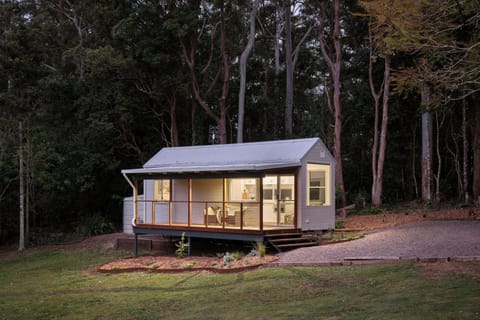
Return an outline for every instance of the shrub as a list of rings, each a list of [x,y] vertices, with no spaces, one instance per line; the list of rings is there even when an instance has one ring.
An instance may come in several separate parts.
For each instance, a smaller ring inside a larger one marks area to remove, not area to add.
[[[240,260],[244,255],[244,253],[240,251],[236,251],[232,253],[232,257],[233,256],[235,260]]]
[[[76,232],[79,236],[83,237],[87,237],[92,236],[109,233],[115,232],[115,228],[113,224],[109,222],[107,222],[103,216],[99,214],[95,214],[91,216],[84,217],[80,220],[76,228]]]
[[[183,231],[181,239],[178,243],[176,243],[177,248],[175,252],[176,256],[179,258],[184,258],[186,257],[188,253],[188,249],[189,245],[185,240],[185,234]]]
[[[258,254],[260,257],[264,257],[266,253],[266,247],[264,243],[260,241],[257,241],[256,244],[256,248],[255,248],[258,253]]]
[[[345,221],[343,220],[337,220],[335,224],[335,228],[337,229],[341,229],[344,228],[345,224]]]

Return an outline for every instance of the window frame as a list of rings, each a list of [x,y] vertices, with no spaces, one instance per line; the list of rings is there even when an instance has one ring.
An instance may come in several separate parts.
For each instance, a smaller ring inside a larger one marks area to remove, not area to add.
[[[331,191],[331,164],[315,163],[308,163],[306,170],[306,205],[311,207],[326,206],[331,206]],[[320,185],[312,185],[311,174],[314,172],[324,172],[324,184],[323,186],[320,179]],[[318,199],[311,199],[311,190],[318,190]],[[325,201],[323,202],[319,200],[322,198],[322,191],[323,189]]]

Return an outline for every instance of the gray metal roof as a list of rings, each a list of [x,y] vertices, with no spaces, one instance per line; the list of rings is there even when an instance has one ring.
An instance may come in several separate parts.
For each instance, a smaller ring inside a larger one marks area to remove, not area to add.
[[[154,156],[144,164],[143,168],[136,169],[122,170],[122,173],[129,174],[162,173],[204,172],[225,171],[259,171],[271,169],[300,166],[303,158],[314,145],[321,140],[318,138],[307,138],[305,139],[299,139],[257,142],[234,144],[210,145],[163,148]]]

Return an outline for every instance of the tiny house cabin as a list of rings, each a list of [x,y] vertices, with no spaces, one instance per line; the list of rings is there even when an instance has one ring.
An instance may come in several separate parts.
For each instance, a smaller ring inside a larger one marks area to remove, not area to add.
[[[264,235],[274,230],[320,231],[334,228],[335,220],[335,183],[334,179],[335,165],[334,159],[322,141],[316,138],[232,144],[163,148],[141,168],[122,170],[122,173],[132,188],[133,196],[124,200],[124,232],[139,234],[159,234],[169,236],[177,236],[185,232],[185,236],[192,237],[243,240],[263,240]]]

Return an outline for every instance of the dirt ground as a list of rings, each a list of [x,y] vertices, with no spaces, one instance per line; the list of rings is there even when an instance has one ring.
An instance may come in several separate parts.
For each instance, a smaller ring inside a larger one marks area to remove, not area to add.
[[[439,220],[480,220],[480,208],[472,208],[437,210],[420,210],[418,209],[400,212],[401,213],[383,213],[372,215],[349,215],[345,220],[345,228],[363,229],[366,233],[403,224],[412,223],[419,223],[424,221]]]
[[[480,208],[465,208],[463,209],[433,210],[413,210],[397,213],[385,213],[373,215],[359,215],[348,216],[345,220],[345,228],[362,229],[367,233],[404,224],[413,223],[420,223],[425,221],[440,220],[480,220]],[[422,275],[429,278],[438,278],[447,275],[452,275],[465,274],[480,282],[480,261],[470,261],[466,262],[458,261],[451,261],[447,262],[437,262],[421,263],[417,264],[422,268]]]

